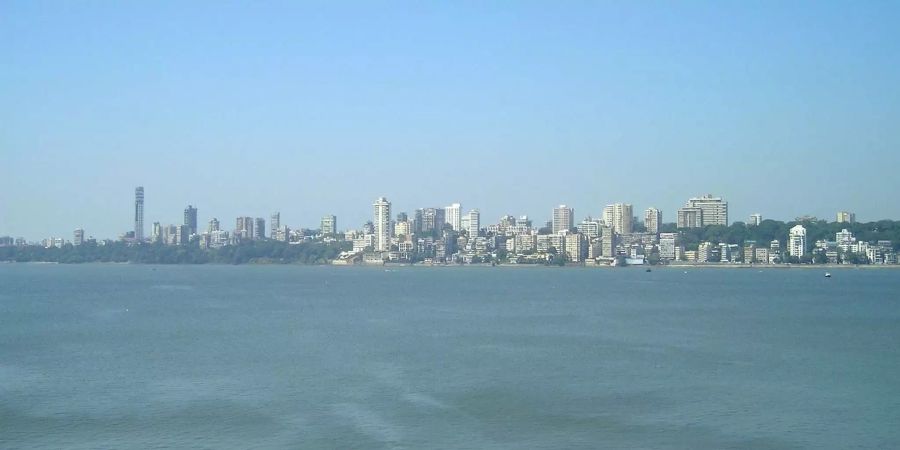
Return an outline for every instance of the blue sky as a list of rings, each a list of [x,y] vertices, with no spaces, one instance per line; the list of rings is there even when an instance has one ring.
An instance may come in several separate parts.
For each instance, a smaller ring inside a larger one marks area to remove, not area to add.
[[[575,207],[577,220],[613,202],[632,202],[637,213],[650,206],[661,208],[668,223],[687,198],[705,193],[723,195],[730,203],[731,220],[744,220],[752,212],[783,220],[807,213],[831,219],[837,210],[854,210],[860,220],[900,219],[900,125],[900,2],[874,2],[50,2],[6,0],[0,10],[0,233],[37,239],[52,235],[69,237],[76,226],[97,237],[113,237],[131,228],[134,185],[146,187],[146,222],[179,223],[186,204],[198,205],[201,223],[215,216],[231,228],[237,215],[264,216],[279,210],[286,225],[316,227],[322,214],[337,214],[340,228],[354,227],[371,217],[374,198],[387,196],[397,211],[461,202],[464,209],[480,208],[483,223],[494,223],[502,214],[528,215],[542,222],[560,202]]]

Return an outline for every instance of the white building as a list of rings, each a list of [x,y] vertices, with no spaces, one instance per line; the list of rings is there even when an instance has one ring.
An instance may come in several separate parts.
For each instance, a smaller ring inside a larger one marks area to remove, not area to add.
[[[750,215],[749,219],[748,224],[752,226],[759,226],[761,223],[763,219],[761,214],[759,213],[755,213]]]
[[[702,196],[689,199],[684,208],[697,208],[702,211],[700,220],[701,226],[716,225],[728,226],[728,203],[724,201],[721,197],[715,197],[708,194]]]
[[[379,197],[373,205],[374,210],[373,221],[375,229],[375,242],[374,249],[377,251],[389,251],[391,242],[391,203],[384,197]]]
[[[322,217],[320,225],[320,230],[323,235],[333,235],[337,233],[336,224],[336,216],[332,215],[327,215]]]
[[[659,257],[663,260],[677,260],[676,247],[678,244],[678,233],[659,233]]]
[[[607,225],[612,227],[616,233],[623,234],[630,234],[633,230],[633,209],[631,204],[617,203],[611,205],[612,213],[612,223]]]
[[[555,234],[561,231],[570,229],[574,227],[574,210],[565,205],[561,205],[553,210],[552,231]]]
[[[648,233],[652,233],[655,234],[659,233],[659,227],[662,222],[662,214],[660,210],[656,208],[652,207],[645,211],[644,221],[644,225]]]
[[[453,230],[458,232],[462,230],[461,221],[461,205],[458,203],[454,203],[444,208],[446,222],[451,226]]]
[[[790,229],[789,233],[788,246],[789,255],[791,256],[800,258],[805,255],[806,241],[806,228],[798,224]]]
[[[613,205],[608,205],[603,208],[601,219],[604,226],[609,227],[613,227]]]
[[[478,236],[480,232],[480,211],[477,209],[472,209],[467,214],[467,228],[466,230],[469,237],[473,238]]]
[[[585,235],[589,239],[596,238],[600,236],[601,222],[593,219],[589,216],[586,218],[576,226],[578,233]]]

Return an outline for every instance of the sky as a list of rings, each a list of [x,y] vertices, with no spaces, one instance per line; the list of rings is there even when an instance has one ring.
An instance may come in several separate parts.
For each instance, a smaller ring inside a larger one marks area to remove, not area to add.
[[[76,227],[97,238],[114,238],[133,227],[134,186],[145,187],[145,235],[152,222],[180,223],[185,205],[197,205],[201,224],[215,217],[232,229],[236,216],[267,217],[278,210],[285,226],[317,228],[323,214],[337,215],[339,229],[356,228],[371,218],[374,199],[387,196],[396,212],[461,203],[463,210],[478,208],[486,225],[505,215],[528,215],[538,223],[549,219],[554,205],[573,206],[577,222],[614,202],[633,203],[636,216],[651,205],[662,210],[664,222],[674,222],[676,209],[691,197],[711,192],[729,201],[731,221],[745,221],[751,212],[783,221],[805,214],[833,220],[837,210],[854,211],[860,221],[900,218],[900,2],[671,1],[275,2],[63,2],[2,0],[0,12],[0,234],[37,239],[53,236],[70,237]]]

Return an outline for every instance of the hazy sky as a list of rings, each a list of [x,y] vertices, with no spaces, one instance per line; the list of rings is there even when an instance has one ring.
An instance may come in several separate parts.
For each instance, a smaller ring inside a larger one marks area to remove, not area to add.
[[[397,211],[461,202],[464,209],[480,208],[483,224],[495,223],[501,214],[528,215],[543,222],[560,202],[575,208],[577,221],[613,202],[632,202],[636,215],[649,206],[659,207],[668,223],[687,198],[709,192],[729,200],[732,222],[753,213],[785,220],[805,213],[830,218],[840,209],[855,211],[860,220],[900,219],[900,2],[649,2],[198,2],[51,2],[3,0],[0,13],[0,234],[38,239],[52,235],[69,238],[76,226],[97,237],[113,237],[132,228],[134,186],[146,187],[146,234],[152,222],[179,223],[186,204],[198,205],[201,224],[215,216],[231,229],[236,215],[265,216],[280,209],[284,225],[316,227],[322,214],[335,213],[341,230],[371,219],[373,200],[386,195]]]

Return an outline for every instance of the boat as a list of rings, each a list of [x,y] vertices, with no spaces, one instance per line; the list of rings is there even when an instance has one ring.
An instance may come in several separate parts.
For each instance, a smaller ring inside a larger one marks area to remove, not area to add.
[[[651,272],[651,270],[652,269],[648,268],[644,271],[647,272]]]
[[[832,275],[828,272],[826,272],[825,275],[826,278],[830,278],[831,276]]]

